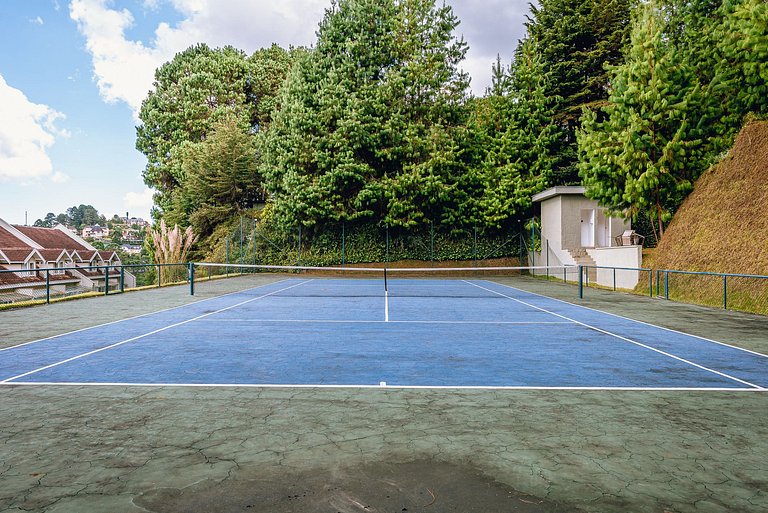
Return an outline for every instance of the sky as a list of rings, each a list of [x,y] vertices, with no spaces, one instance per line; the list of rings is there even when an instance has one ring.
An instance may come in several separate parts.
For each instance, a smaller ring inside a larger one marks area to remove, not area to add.
[[[312,46],[316,39],[316,29],[331,0],[0,0],[0,117],[0,218],[14,224],[32,224],[50,212],[58,214],[80,204],[92,205],[109,219],[115,214],[150,219],[153,192],[145,186],[141,174],[147,160],[135,148],[137,118],[141,103],[152,87],[154,70],[188,47],[202,42],[214,47],[231,45],[249,53],[277,42],[281,46]],[[466,40],[470,48],[462,68],[470,74],[473,94],[481,96],[490,84],[491,68],[498,54],[507,65],[522,34],[529,3],[524,0],[446,0],[461,22],[455,33]]]

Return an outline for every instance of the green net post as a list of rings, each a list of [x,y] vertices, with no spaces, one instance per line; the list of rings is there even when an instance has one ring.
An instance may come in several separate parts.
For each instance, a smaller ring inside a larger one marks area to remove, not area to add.
[[[190,295],[194,297],[194,271],[195,273],[194,267],[194,263],[190,262],[189,265],[189,273],[190,291]]]
[[[727,311],[727,275],[723,275],[723,309]]]
[[[125,267],[121,265],[120,270],[120,293],[124,293],[125,289]]]
[[[50,302],[50,276],[49,271],[50,270],[46,269],[46,303],[49,304]]]
[[[665,270],[665,276],[664,280],[665,280],[664,286],[665,298],[667,300],[669,300],[669,272]]]
[[[583,269],[584,269],[582,265],[579,265],[578,268],[579,277],[578,278],[578,295],[580,299],[583,299]]]
[[[342,228],[341,241],[342,245],[341,250],[341,263],[343,267],[345,264],[345,222],[342,222]]]
[[[109,266],[108,263],[105,267],[105,285],[104,296],[108,295],[109,291]]]

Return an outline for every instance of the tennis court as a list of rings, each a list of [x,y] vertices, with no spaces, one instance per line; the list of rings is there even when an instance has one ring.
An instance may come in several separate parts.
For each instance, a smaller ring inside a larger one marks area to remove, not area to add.
[[[0,383],[8,385],[81,384],[167,385],[172,386],[423,387],[645,389],[759,391],[768,387],[768,359],[766,355],[531,293],[487,279],[467,278],[435,279],[390,278],[385,286],[381,279],[333,278],[300,275],[174,308],[10,347],[0,350]]]

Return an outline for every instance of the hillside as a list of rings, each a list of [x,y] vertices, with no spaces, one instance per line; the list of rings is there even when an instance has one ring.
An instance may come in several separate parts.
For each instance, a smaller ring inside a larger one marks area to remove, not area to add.
[[[732,149],[722,161],[705,172],[696,183],[694,190],[681,206],[649,262],[653,268],[768,275],[768,121],[758,121],[750,123],[741,130]]]

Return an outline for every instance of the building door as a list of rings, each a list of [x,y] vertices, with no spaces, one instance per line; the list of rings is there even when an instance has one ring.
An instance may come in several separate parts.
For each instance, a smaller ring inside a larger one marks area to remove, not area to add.
[[[595,209],[581,209],[581,247],[594,247],[594,243]]]

